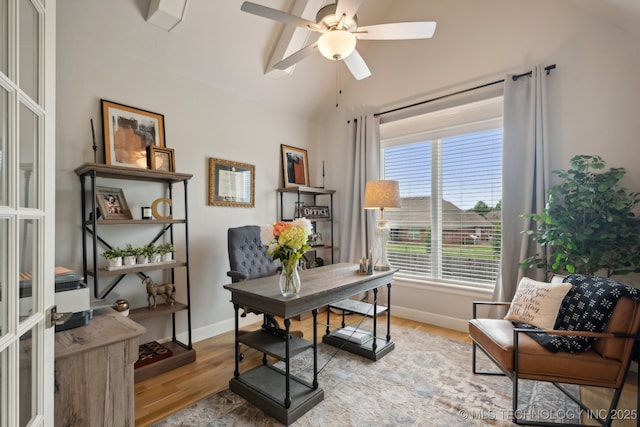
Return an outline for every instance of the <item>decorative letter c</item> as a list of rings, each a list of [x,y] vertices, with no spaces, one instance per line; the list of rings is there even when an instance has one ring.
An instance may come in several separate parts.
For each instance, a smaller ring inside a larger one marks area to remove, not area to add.
[[[159,220],[165,220],[170,219],[173,217],[170,215],[165,215],[167,216],[161,215],[158,211],[158,204],[162,202],[166,202],[170,207],[172,204],[172,202],[170,198],[159,198],[155,200],[154,200],[152,204],[152,213],[155,218]]]

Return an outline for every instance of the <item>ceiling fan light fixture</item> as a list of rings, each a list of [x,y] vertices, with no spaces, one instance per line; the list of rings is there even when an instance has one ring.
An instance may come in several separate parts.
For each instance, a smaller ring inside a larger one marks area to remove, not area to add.
[[[325,33],[318,39],[318,47],[322,55],[331,60],[340,60],[346,58],[355,50],[356,42],[356,36],[351,32],[344,30],[333,30]]]

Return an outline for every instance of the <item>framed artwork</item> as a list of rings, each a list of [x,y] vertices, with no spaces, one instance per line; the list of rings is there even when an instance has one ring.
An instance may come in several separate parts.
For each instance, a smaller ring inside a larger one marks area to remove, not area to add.
[[[175,162],[174,149],[170,148],[165,148],[157,147],[152,145],[147,147],[147,157],[148,165],[149,169],[170,172],[175,172]]]
[[[147,169],[147,147],[152,146],[165,148],[164,115],[108,101],[103,99],[101,103],[102,107],[105,160],[106,165],[113,165]]]
[[[285,187],[305,186],[309,186],[309,177],[307,153],[306,149],[302,149],[281,144],[283,174]]]
[[[213,206],[254,207],[255,181],[255,166],[248,164],[214,158],[209,158],[209,195],[208,204]]]
[[[101,187],[96,187],[96,199],[100,214],[105,220],[116,219],[133,219],[132,215],[125,198],[123,190],[119,188]]]

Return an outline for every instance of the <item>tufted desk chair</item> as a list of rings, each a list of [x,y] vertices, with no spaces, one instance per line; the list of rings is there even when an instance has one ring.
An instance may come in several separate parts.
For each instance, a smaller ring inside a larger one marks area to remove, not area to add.
[[[278,272],[276,263],[266,252],[266,248],[262,243],[260,237],[260,227],[253,225],[239,227],[228,229],[228,253],[230,265],[230,271],[226,274],[235,282],[247,280],[274,275]]]
[[[260,236],[260,226],[248,225],[228,229],[228,253],[230,266],[230,270],[226,274],[232,278],[232,283],[274,275],[278,273],[278,268],[276,262],[266,252],[266,246],[262,244]],[[273,316],[264,313],[262,329],[267,332],[283,336],[283,338],[285,333]],[[256,314],[263,314],[245,307],[241,316],[246,317],[247,312],[252,312]],[[295,331],[291,334],[302,336],[301,332]]]

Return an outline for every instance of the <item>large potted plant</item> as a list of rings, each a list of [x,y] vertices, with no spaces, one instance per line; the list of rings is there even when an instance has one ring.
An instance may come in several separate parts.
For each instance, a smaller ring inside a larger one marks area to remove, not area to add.
[[[605,171],[605,162],[600,156],[578,155],[571,159],[571,167],[567,170],[553,171],[562,181],[558,184],[550,187],[547,191],[548,200],[543,212],[524,214],[523,217],[533,219],[537,224],[537,229],[523,231],[544,249],[543,253],[539,253],[524,260],[521,264],[522,268],[538,267],[543,268],[548,276],[553,273],[579,273],[589,275],[604,274],[608,277],[640,270],[640,256],[638,251],[640,244],[640,221],[635,215],[633,210],[640,200],[640,194],[630,192],[619,183],[626,171],[622,168],[611,168]]]

